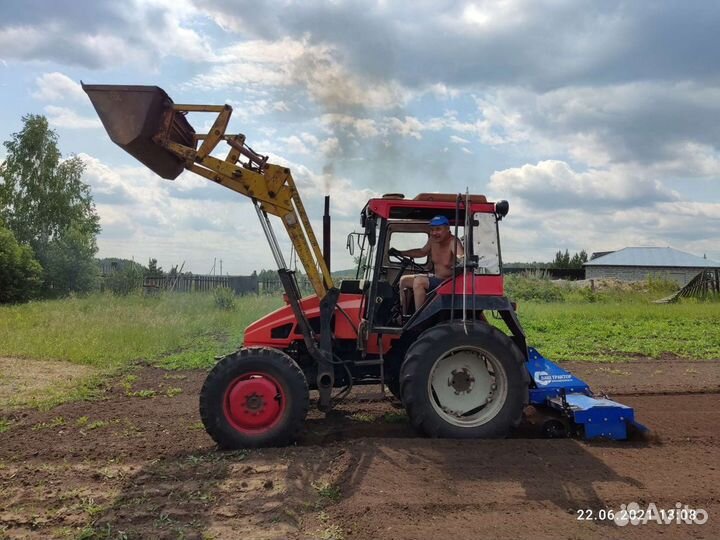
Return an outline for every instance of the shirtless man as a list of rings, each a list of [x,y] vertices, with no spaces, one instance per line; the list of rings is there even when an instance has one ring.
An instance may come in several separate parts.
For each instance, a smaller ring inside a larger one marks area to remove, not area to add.
[[[402,251],[391,249],[389,253],[413,258],[418,257],[429,256],[433,264],[434,274],[424,275],[404,275],[399,282],[403,315],[407,315],[407,308],[403,291],[407,288],[412,288],[416,309],[423,305],[428,291],[436,287],[447,278],[451,277],[457,260],[464,256],[464,249],[461,241],[456,238],[450,233],[449,222],[448,218],[444,216],[436,216],[429,222],[430,230],[428,242],[421,248],[406,250]]]

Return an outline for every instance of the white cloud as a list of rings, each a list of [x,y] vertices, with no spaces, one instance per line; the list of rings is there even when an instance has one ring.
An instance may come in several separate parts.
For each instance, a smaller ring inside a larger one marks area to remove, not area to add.
[[[44,107],[49,123],[57,127],[73,129],[91,129],[103,127],[100,121],[97,117],[88,117],[82,116],[75,111],[69,108],[50,105]]]
[[[155,18],[148,14],[144,21],[148,26],[144,36],[154,48],[154,52],[160,57],[173,56],[193,62],[203,63],[215,58],[213,50],[208,40],[200,33],[190,28],[190,24],[198,18],[198,12],[191,2],[176,0],[143,0],[139,3],[145,7],[145,11],[149,14],[159,9],[163,12],[162,20],[164,24],[158,26],[153,24]]]
[[[592,169],[582,172],[575,171],[566,163],[558,161],[544,161],[498,172],[493,175],[489,185],[491,199],[509,198],[511,210],[502,227],[503,243],[507,261],[549,260],[558,249],[597,251],[614,250],[629,246],[671,246],[700,255],[707,253],[709,257],[720,257],[717,244],[717,232],[720,228],[720,203],[687,201],[678,193],[668,189],[658,181],[636,175],[641,171],[619,165],[605,170]]]
[[[425,91],[430,93],[436,97],[445,100],[455,98],[462,94],[459,89],[451,87],[441,82],[440,82],[429,85]]]
[[[228,98],[223,101],[233,107],[233,118],[245,120],[250,120],[276,112],[285,112],[290,111],[290,106],[282,100],[275,101],[266,97],[254,99],[248,99],[238,100],[230,98]],[[242,93],[246,95],[251,95],[252,93],[246,92]]]
[[[80,85],[64,74],[59,72],[54,72],[50,73],[45,73],[36,79],[37,90],[31,95],[36,99],[53,102],[60,101],[67,99],[86,102],[87,98]]]
[[[330,137],[318,142],[318,148],[323,155],[327,157],[332,157],[338,155],[341,151],[340,144],[338,138],[334,137]]]
[[[339,140],[335,137],[331,137],[321,140],[314,135],[307,132],[302,132],[299,136],[293,135],[286,137],[280,137],[278,140],[285,143],[288,153],[306,155],[317,153],[324,157],[332,157],[338,154],[340,150]]]
[[[687,141],[667,145],[665,150],[666,154],[665,159],[648,165],[647,169],[660,175],[686,177],[720,178],[720,154],[716,148],[708,144],[701,144]]]
[[[504,257],[505,261],[549,261],[557,250],[579,251],[584,249],[588,252],[614,250],[630,246],[669,246],[701,256],[706,253],[709,258],[720,258],[715,232],[720,228],[720,204],[679,201],[662,202],[634,208],[606,206],[591,209],[583,208],[559,208],[549,204],[544,207],[529,205],[522,199],[510,199],[510,215],[502,222],[501,229]]]
[[[416,118],[406,116],[403,120],[394,117],[387,119],[389,131],[404,136],[412,137],[418,140],[422,138],[421,132],[427,127]]]
[[[59,21],[33,26],[10,26],[0,29],[0,48],[8,58],[24,61],[50,61],[73,65],[83,65],[95,68],[117,66],[129,60],[147,62],[149,59],[147,55],[120,36],[102,33],[81,33],[68,29]],[[123,54],[117,54],[122,49]]]
[[[31,49],[37,45],[42,39],[42,31],[29,25],[16,26],[6,26],[0,29],[0,48],[7,58],[14,58],[27,59],[21,54],[22,48]]]
[[[688,176],[701,176],[716,170],[718,160],[717,141],[720,136],[720,126],[713,120],[720,112],[720,91],[696,83],[686,82],[675,83],[651,81],[643,81],[598,87],[565,87],[541,93],[524,89],[507,87],[491,89],[476,98],[478,119],[470,123],[457,123],[453,117],[447,125],[457,131],[476,132],[487,145],[525,145],[535,153],[573,159],[597,168],[615,164],[637,164]]]
[[[679,195],[663,186],[659,181],[648,178],[632,176],[629,172],[619,167],[605,170],[592,169],[582,172],[575,171],[565,161],[547,160],[534,165],[529,164],[493,173],[488,188],[505,197],[515,196],[538,208],[552,207],[594,209],[600,206],[642,206],[651,205],[657,202],[677,200]]]
[[[720,93],[697,84],[686,83],[639,82],[602,87],[567,87],[541,93],[519,88],[490,88],[472,95],[477,107],[474,114],[461,116],[456,112],[448,111],[442,116],[423,118],[419,115],[380,116],[360,107],[355,113],[326,113],[320,117],[320,125],[331,133],[348,156],[358,152],[358,139],[399,136],[422,140],[424,132],[451,131],[451,142],[468,145],[472,135],[481,143],[498,148],[512,147],[510,151],[577,163],[598,170],[613,168],[615,173],[643,178],[698,177],[718,177],[720,170],[720,156],[716,142],[720,127],[712,120],[720,111]],[[256,42],[253,46],[268,47],[268,62],[282,64],[283,60],[276,43]],[[300,57],[307,43],[288,40],[291,56]]]
[[[461,137],[455,135],[451,135],[450,138],[451,142],[455,143],[456,144],[468,144],[471,142],[470,141]]]
[[[287,150],[292,154],[308,154],[310,153],[305,143],[296,135],[293,135],[289,137],[281,137],[279,140],[283,142],[287,145]]]
[[[0,27],[0,48],[6,58],[24,61],[55,62],[66,65],[78,65],[94,69],[113,67],[128,64],[143,68],[157,66],[162,58],[173,56],[200,63],[214,56],[206,38],[190,27],[190,22],[197,19],[197,10],[187,1],[170,2],[166,0],[136,0],[126,3],[123,9],[119,9],[107,0],[97,0],[84,8],[64,2],[50,2],[29,16],[30,7],[5,14],[4,26]]]
[[[79,154],[86,164],[84,179],[90,186],[101,220],[102,232],[99,238],[100,256],[134,257],[139,263],[155,256],[166,269],[185,260],[185,269],[197,272],[207,272],[214,257],[223,258],[225,270],[232,273],[249,273],[253,270],[275,267],[259,225],[255,219],[237,220],[238,215],[254,216],[248,199],[187,172],[172,182],[161,179],[143,166],[110,167],[94,156]],[[272,162],[290,167],[316,231],[321,225],[315,218],[321,214],[322,195],[330,194],[332,202],[334,262],[348,268],[352,261],[343,251],[345,235],[355,228],[360,210],[369,197],[378,196],[373,190],[356,188],[349,179],[336,176],[330,170],[319,174],[304,166],[272,154]],[[290,251],[290,244],[279,223],[275,222],[279,238],[286,257]],[[228,237],[233,237],[232,249],[228,249]]]
[[[186,261],[185,269],[197,272],[207,272],[214,257],[224,258],[226,271],[237,273],[249,273],[254,269],[272,266],[270,251],[264,248],[265,243],[259,225],[254,221],[238,220],[236,215],[250,212],[249,199],[232,194],[228,190],[189,173],[185,173],[172,182],[160,178],[143,166],[110,167],[94,156],[79,154],[86,164],[84,179],[90,186],[101,221],[102,232],[98,240],[101,256],[133,257],[142,263],[155,256],[166,268]],[[233,237],[233,250],[228,249],[228,237]],[[254,253],[252,258],[247,258],[247,253]]]
[[[502,105],[479,97],[475,98],[480,117],[471,127],[469,131],[477,134],[484,143],[491,145],[514,143],[528,140],[529,136],[528,129],[523,123],[521,115],[517,112],[512,110],[505,110]],[[461,125],[454,119],[452,124],[459,130]]]
[[[523,6],[524,2],[515,0],[483,0],[481,1],[471,2],[464,7],[460,16],[460,22],[472,27],[475,27],[484,31],[497,31],[499,26],[518,25],[524,21],[526,11]]]
[[[78,156],[85,164],[84,182],[91,186],[93,196],[96,201],[111,201],[119,206],[130,203],[141,203],[143,193],[134,193],[132,189],[120,176],[116,171],[103,163],[99,159],[81,152]]]

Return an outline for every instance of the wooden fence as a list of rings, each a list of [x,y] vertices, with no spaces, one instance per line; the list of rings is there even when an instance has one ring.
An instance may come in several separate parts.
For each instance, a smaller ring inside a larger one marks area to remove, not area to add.
[[[267,279],[259,281],[259,291],[264,294],[278,294],[284,292],[284,289],[282,283],[279,278],[277,279]],[[306,277],[299,277],[297,280],[299,290],[303,295],[312,294],[314,291],[312,284]]]
[[[694,278],[683,287],[671,295],[654,302],[657,303],[672,303],[676,301],[681,297],[707,298],[711,296],[720,296],[720,269],[709,269],[700,271]]]
[[[202,275],[192,275],[184,274],[182,275],[155,277],[145,277],[143,284],[144,292],[149,293],[160,290],[178,292],[208,292],[220,287],[224,287],[232,289],[237,295],[254,294],[259,294],[259,283],[256,275],[246,276],[224,276]]]

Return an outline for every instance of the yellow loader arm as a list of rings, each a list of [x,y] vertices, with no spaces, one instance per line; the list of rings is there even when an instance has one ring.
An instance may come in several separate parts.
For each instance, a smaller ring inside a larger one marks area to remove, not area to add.
[[[226,131],[232,112],[231,106],[195,105],[175,104],[161,88],[154,86],[82,85],[90,98],[106,130],[113,141],[163,178],[174,180],[185,168],[193,172],[252,199],[279,269],[287,267],[267,215],[271,214],[281,219],[316,294],[321,300],[333,286],[332,279],[289,169],[267,162],[267,156],[259,155],[246,145],[244,135],[227,135]],[[185,117],[188,112],[217,113],[213,126],[207,134],[197,134]],[[222,141],[230,148],[224,160],[211,155]]]

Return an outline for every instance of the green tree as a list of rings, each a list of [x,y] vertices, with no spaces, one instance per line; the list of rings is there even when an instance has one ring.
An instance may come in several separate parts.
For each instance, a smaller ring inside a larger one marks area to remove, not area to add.
[[[582,250],[582,251],[573,255],[569,263],[569,268],[581,269],[584,263],[586,263],[588,259],[586,251]]]
[[[55,237],[47,244],[40,244],[41,251],[38,255],[44,270],[44,295],[49,296],[62,296],[70,292],[83,292],[95,289],[98,284],[99,270],[94,258],[96,250],[94,242],[89,243],[86,234],[75,227],[71,226],[61,234]]]
[[[0,222],[0,303],[15,303],[27,301],[36,295],[42,280],[42,268],[35,258],[31,248],[19,244],[11,231]]]
[[[580,269],[584,263],[588,261],[587,251],[583,250],[570,256],[569,252],[566,248],[564,254],[561,250],[556,253],[555,258],[551,264],[551,267],[563,269]]]
[[[567,248],[564,253],[561,250],[556,253],[555,258],[552,264],[553,267],[558,268],[569,268],[570,260],[570,256]]]
[[[158,261],[154,258],[150,258],[149,261],[147,270],[146,275],[150,277],[162,277],[164,274],[162,267],[158,266]]]
[[[40,115],[27,115],[22,118],[24,128],[4,143],[8,158],[0,165],[0,216],[19,242],[32,247],[44,270],[44,293],[54,296],[74,291],[83,292],[94,286],[96,269],[92,261],[97,250],[96,236],[100,230],[99,221],[88,185],[81,180],[86,164],[76,156],[63,160],[59,150],[57,134],[48,125],[47,119]],[[76,271],[71,272],[69,267],[75,265]]]
[[[277,271],[267,269],[263,269],[257,273],[257,277],[260,289],[265,293],[274,293],[280,291],[282,288]]]

